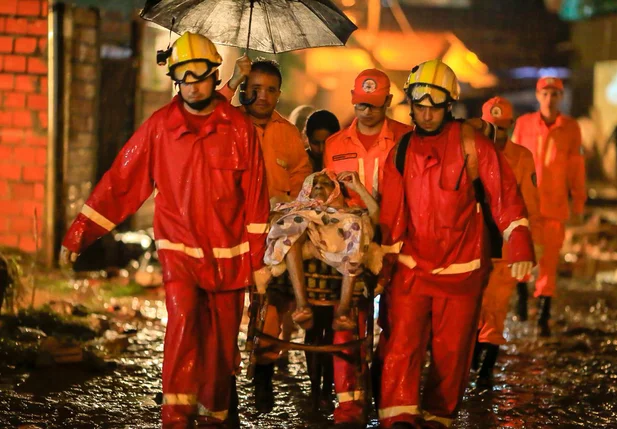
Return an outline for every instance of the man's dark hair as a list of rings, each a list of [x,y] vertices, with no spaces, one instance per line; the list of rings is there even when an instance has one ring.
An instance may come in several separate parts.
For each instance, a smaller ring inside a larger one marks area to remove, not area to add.
[[[333,134],[340,131],[340,126],[339,122],[337,118],[334,114],[327,110],[318,110],[311,114],[307,120],[306,127],[306,135],[309,139],[313,133],[317,130],[321,129],[325,129]]]
[[[276,61],[267,59],[262,57],[258,58],[252,62],[251,71],[256,71],[278,77],[279,79],[279,88],[281,87],[282,81],[282,76],[280,66]]]

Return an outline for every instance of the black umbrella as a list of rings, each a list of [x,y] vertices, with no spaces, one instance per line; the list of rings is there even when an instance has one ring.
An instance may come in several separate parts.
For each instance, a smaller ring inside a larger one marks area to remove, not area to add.
[[[188,31],[204,35],[214,42],[223,45],[239,47],[265,52],[276,53],[308,48],[326,46],[342,46],[357,28],[331,0],[147,0],[140,17],[144,18],[180,34]]]

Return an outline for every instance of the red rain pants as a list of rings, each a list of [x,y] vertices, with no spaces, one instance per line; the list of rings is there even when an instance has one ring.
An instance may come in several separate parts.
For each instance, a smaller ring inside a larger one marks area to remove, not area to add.
[[[219,424],[227,419],[230,398],[231,378],[238,366],[237,342],[244,302],[245,289],[223,292],[209,292],[186,282],[170,282],[165,284],[168,321],[165,338],[163,369],[163,390],[164,398],[162,414],[163,429],[187,428],[191,419],[196,416],[199,427],[207,427]]]

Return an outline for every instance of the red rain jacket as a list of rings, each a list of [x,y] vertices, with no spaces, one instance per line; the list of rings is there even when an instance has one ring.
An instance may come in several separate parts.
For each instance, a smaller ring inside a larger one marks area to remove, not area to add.
[[[252,283],[252,272],[262,267],[269,210],[268,196],[262,156],[253,126],[249,119],[218,95],[218,103],[201,130],[190,130],[184,117],[182,101],[177,97],[150,117],[129,140],[87,200],[82,210],[67,232],[63,245],[73,252],[80,252],[137,210],[154,190],[155,198],[154,231],[165,282],[191,280],[209,291],[225,291],[243,288]]]
[[[397,260],[434,284],[437,291],[445,295],[461,295],[480,292],[482,284],[474,274],[487,269],[489,261],[483,233],[484,227],[482,211],[476,200],[472,182],[476,175],[481,179],[492,214],[497,226],[510,246],[510,262],[533,261],[534,257],[526,209],[518,190],[515,177],[502,154],[496,152],[494,144],[479,133],[466,132],[473,146],[469,151],[467,143],[463,144],[462,125],[458,122],[450,122],[437,137],[413,135],[406,152],[404,176],[399,173],[395,164],[398,145],[391,151],[385,164],[380,222],[382,227],[384,249],[388,254],[384,260],[382,284],[389,283],[392,269]],[[463,152],[470,154],[465,169]],[[461,176],[458,191],[455,185]]]

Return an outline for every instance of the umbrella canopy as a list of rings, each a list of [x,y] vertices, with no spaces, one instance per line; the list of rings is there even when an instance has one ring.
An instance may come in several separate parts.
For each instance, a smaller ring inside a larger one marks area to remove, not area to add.
[[[180,34],[188,31],[201,34],[218,44],[239,47],[246,47],[250,37],[248,48],[262,52],[277,53],[322,46],[343,46],[351,34],[357,28],[331,0],[147,0],[141,15],[144,18]],[[255,4],[251,16],[251,3]],[[252,17],[252,26],[249,30]]]

